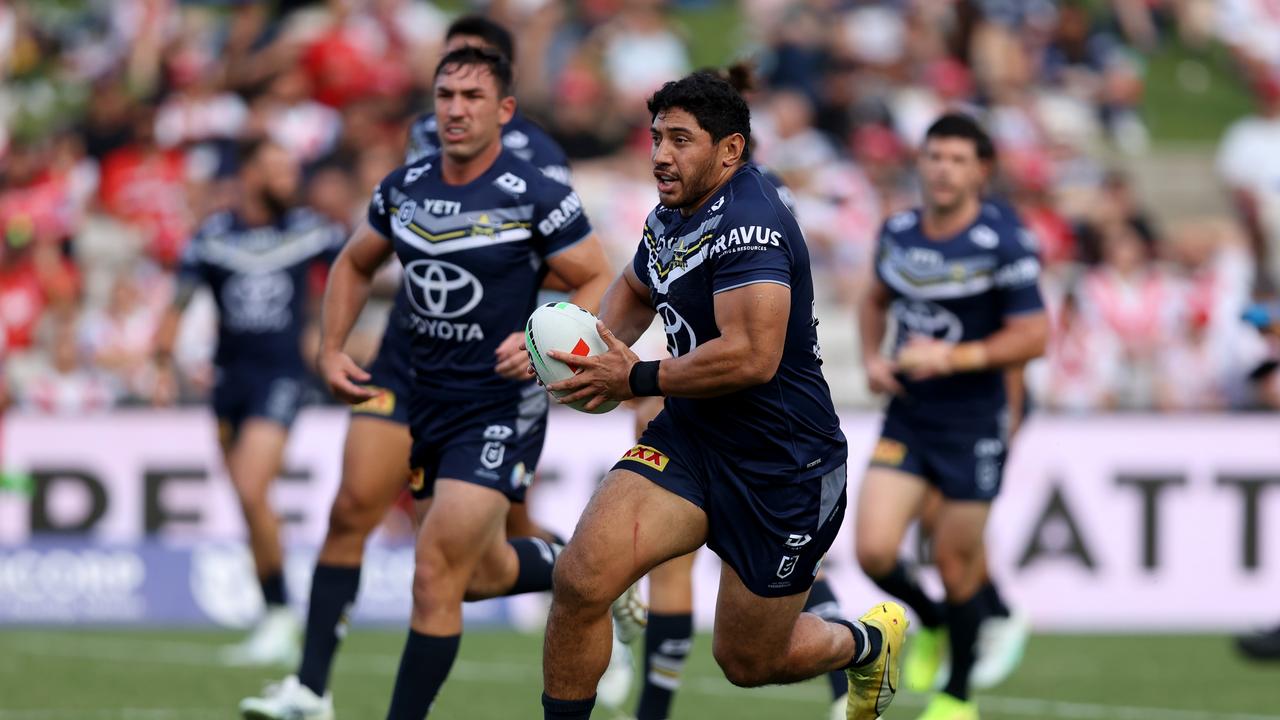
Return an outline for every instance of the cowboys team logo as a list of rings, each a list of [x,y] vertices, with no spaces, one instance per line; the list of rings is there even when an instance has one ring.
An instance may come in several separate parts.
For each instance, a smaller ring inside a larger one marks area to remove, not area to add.
[[[232,330],[255,332],[282,330],[292,322],[291,304],[294,296],[293,281],[285,271],[266,273],[238,274],[231,276],[221,289],[227,324]]]
[[[898,342],[903,344],[912,336],[920,336],[938,339],[954,343],[960,341],[963,335],[963,324],[956,314],[939,304],[926,300],[907,300],[899,298],[892,303],[890,310],[891,314],[902,326],[906,332],[900,334]]]
[[[433,259],[420,259],[407,264],[404,269],[405,289],[411,302],[416,310],[427,317],[446,319],[460,317],[475,308],[483,300],[484,291],[479,279],[462,267],[445,261]]]
[[[667,348],[672,357],[680,357],[693,351],[699,345],[696,336],[691,326],[669,303],[663,302],[658,305],[656,309],[663,320],[665,333],[667,337]]]
[[[417,204],[415,200],[410,199],[406,199],[399,206],[397,214],[397,218],[402,225],[409,225],[412,221],[416,212]]]

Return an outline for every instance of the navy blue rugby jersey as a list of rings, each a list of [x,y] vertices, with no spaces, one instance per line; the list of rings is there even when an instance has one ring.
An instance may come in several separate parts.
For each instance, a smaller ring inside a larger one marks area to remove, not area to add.
[[[568,159],[562,148],[538,125],[524,116],[517,110],[510,122],[503,126],[502,135],[503,146],[517,157],[532,164],[550,178],[566,185],[570,183],[570,175]],[[410,127],[405,160],[405,164],[413,164],[426,158],[438,156],[442,151],[438,136],[438,122],[434,113],[423,113],[416,118]]]
[[[776,375],[767,383],[710,399],[666,398],[665,409],[684,429],[714,449],[732,457],[751,473],[791,479],[808,470],[844,461],[847,452],[827,383],[822,374],[814,308],[814,294],[807,247],[797,223],[770,182],[753,165],[741,169],[716,195],[689,218],[660,205],[649,215],[633,265],[636,274],[649,288],[652,304],[664,322],[670,354],[681,357],[720,335],[714,313],[714,294],[757,283],[777,283],[791,288],[791,305],[783,355]]]
[[[410,335],[412,386],[436,397],[475,398],[481,393],[513,391],[527,383],[504,379],[494,372],[496,347],[511,333],[522,330],[536,303],[537,292],[547,271],[545,259],[587,238],[592,232],[578,195],[571,188],[546,177],[537,168],[505,150],[485,173],[467,185],[449,185],[442,180],[439,162],[434,158],[399,168],[384,179],[375,190],[368,212],[369,225],[392,241],[404,271],[401,290],[408,312],[394,314],[391,323]]]
[[[954,343],[981,340],[1000,330],[1006,317],[1044,310],[1038,286],[1040,271],[1034,240],[1007,204],[986,200],[972,225],[951,237],[936,241],[924,236],[920,209],[906,211],[890,217],[882,227],[875,258],[875,272],[892,293],[891,315],[896,327],[895,352],[913,336],[923,335]],[[992,370],[915,382],[901,377],[906,396],[892,401],[890,410],[924,413],[942,422],[952,417],[966,418],[1000,412],[1007,403],[1002,370]]]
[[[301,355],[300,340],[307,318],[307,274],[315,262],[331,263],[347,237],[344,228],[308,208],[291,209],[271,225],[251,226],[231,210],[214,213],[203,222],[184,250],[178,274],[178,283],[204,283],[211,289],[219,312],[218,344],[214,362],[220,368],[250,367],[286,372],[301,371],[306,367]]]

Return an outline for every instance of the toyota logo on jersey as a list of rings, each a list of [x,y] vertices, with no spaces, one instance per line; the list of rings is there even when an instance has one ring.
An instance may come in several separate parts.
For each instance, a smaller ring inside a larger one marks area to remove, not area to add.
[[[418,312],[428,317],[444,319],[457,318],[469,312],[479,304],[484,295],[483,286],[473,274],[458,265],[436,259],[421,259],[409,263],[404,269],[406,291],[411,302]]]

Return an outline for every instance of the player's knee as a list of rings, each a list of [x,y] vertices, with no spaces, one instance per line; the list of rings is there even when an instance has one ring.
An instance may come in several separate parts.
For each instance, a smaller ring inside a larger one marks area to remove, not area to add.
[[[876,540],[868,540],[864,542],[860,539],[857,545],[856,552],[858,561],[865,574],[873,578],[883,577],[892,572],[898,561],[898,548]]]
[[[415,610],[432,607],[455,600],[460,603],[467,585],[465,579],[460,582],[454,575],[446,558],[442,552],[420,549],[416,554],[412,591]]]
[[[745,688],[756,687],[769,683],[773,675],[768,659],[756,654],[745,652],[742,648],[723,641],[714,641],[713,646],[713,656],[728,681],[736,686]]]
[[[553,572],[553,592],[555,601],[563,606],[580,609],[607,608],[616,597],[616,592],[612,598],[606,584],[579,550],[572,543],[558,556]]]
[[[934,560],[940,577],[949,597],[957,595],[968,595],[970,587],[975,591],[980,557],[979,551],[956,547],[944,549],[937,548]]]
[[[376,526],[380,514],[370,501],[356,493],[340,490],[330,511],[328,532],[330,537],[350,538],[367,536]]]

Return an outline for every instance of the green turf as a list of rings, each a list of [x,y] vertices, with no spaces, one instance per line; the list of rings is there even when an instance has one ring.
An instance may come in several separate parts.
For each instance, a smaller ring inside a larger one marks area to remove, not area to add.
[[[1277,669],[1247,665],[1234,656],[1225,638],[1202,636],[1152,637],[1041,636],[1034,639],[1020,673],[999,689],[987,694],[982,718],[1037,720],[1053,718],[1196,720],[1280,720],[1280,706],[1276,701]],[[220,668],[212,662],[213,649],[233,636],[196,632],[82,632],[24,630],[0,632],[0,720],[158,720],[172,718],[191,720],[233,717],[237,701],[280,673]],[[459,661],[438,702],[434,718],[501,719],[539,718],[540,636],[500,632],[475,632],[465,636]],[[673,718],[707,718],[821,720],[826,708],[826,685],[817,680],[800,686],[741,691],[724,681],[710,657],[709,638],[699,637]],[[400,632],[354,631],[338,661],[333,688],[341,720],[380,718],[385,712],[402,638]],[[924,698],[904,694],[884,718],[915,718]]]

